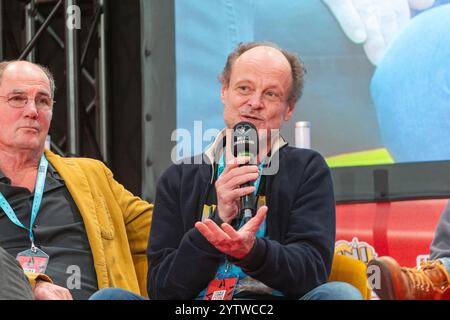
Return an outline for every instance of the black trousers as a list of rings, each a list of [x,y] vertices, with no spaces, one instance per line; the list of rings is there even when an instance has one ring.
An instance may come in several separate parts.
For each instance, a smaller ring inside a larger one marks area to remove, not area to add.
[[[23,270],[20,265],[13,256],[7,253],[4,249],[0,247],[0,300],[34,300],[33,295],[31,287],[27,277],[25,275]]]

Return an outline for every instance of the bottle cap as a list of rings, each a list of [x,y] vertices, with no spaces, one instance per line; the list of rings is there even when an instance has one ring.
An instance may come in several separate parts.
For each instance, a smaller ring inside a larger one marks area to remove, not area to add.
[[[299,121],[295,123],[295,127],[298,128],[306,127],[310,128],[311,126],[311,122],[307,121]]]

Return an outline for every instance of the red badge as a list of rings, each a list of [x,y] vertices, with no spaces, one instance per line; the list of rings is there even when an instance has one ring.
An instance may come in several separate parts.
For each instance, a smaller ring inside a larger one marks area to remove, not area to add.
[[[233,297],[234,290],[238,280],[238,278],[228,278],[224,279],[216,279],[210,282],[205,295],[205,300],[231,300]]]
[[[20,264],[25,272],[41,274],[44,274],[49,260],[49,256],[41,250],[37,248],[33,249],[35,250],[30,249],[19,253],[16,258],[16,259]]]

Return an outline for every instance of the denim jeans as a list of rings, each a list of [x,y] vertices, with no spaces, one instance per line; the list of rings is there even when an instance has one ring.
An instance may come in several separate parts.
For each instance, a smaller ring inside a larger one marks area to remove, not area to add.
[[[328,282],[312,290],[299,300],[363,300],[361,293],[354,287],[348,283],[340,282]],[[125,290],[116,288],[107,288],[99,291],[92,295],[89,300],[146,300],[146,298]]]
[[[353,286],[347,283],[343,282],[329,282],[317,287],[309,292],[303,296],[300,300],[364,300],[359,290]]]
[[[450,257],[446,257],[438,259],[444,266],[446,269],[447,273],[449,273],[450,275]]]

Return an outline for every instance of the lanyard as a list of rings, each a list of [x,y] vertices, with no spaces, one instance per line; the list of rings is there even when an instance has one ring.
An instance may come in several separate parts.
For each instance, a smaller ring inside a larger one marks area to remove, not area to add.
[[[48,165],[48,160],[42,155],[39,166],[35,189],[35,191],[30,220],[30,227],[28,228],[23,225],[19,220],[8,202],[0,191],[0,206],[11,221],[17,226],[24,229],[28,230],[30,240],[32,245],[32,249],[36,249],[34,242],[34,237],[33,233],[32,228],[37,217],[42,200]]]
[[[224,279],[236,277],[238,281],[248,276],[243,272],[241,268],[229,262],[226,257],[224,263],[219,266],[214,279]],[[217,179],[222,174],[225,168],[225,156],[223,152],[218,164]],[[259,168],[259,175],[258,179],[254,182],[255,189],[254,195],[256,196],[261,179],[263,167],[263,162],[258,166]],[[264,220],[257,232],[255,237],[263,237],[265,233],[266,227],[266,221]],[[206,288],[197,296],[201,298],[204,297],[208,289],[209,288]]]
[[[238,267],[230,263],[227,258],[225,263],[220,266],[216,274],[216,279],[222,279],[231,277],[235,276],[240,279],[246,276],[244,272]],[[218,179],[223,172],[225,168],[225,157],[223,153],[218,164],[218,174],[217,172]],[[258,190],[261,179],[263,167],[263,162],[258,166],[260,174],[257,179],[254,183],[255,189],[254,194],[257,195]],[[264,220],[257,232],[256,237],[263,237],[265,233],[266,225]],[[239,228],[243,226],[240,224]]]

